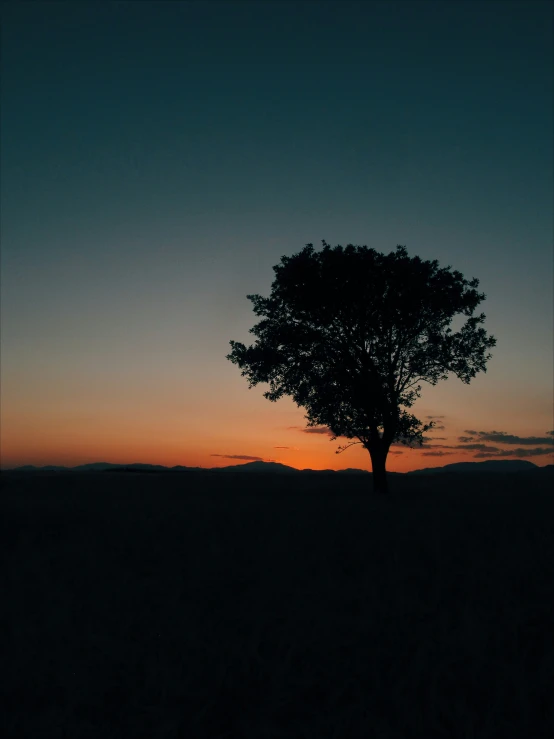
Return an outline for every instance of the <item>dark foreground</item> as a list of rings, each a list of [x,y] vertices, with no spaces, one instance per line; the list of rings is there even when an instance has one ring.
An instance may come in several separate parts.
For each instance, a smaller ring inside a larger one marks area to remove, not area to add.
[[[204,475],[79,474],[3,475],[0,499],[0,562],[1,624],[0,731],[4,737],[31,737],[35,739],[187,738],[394,739],[500,739],[554,736],[554,494],[551,477],[531,474],[394,478],[390,500],[373,497],[368,476],[294,481],[255,475],[208,480]]]

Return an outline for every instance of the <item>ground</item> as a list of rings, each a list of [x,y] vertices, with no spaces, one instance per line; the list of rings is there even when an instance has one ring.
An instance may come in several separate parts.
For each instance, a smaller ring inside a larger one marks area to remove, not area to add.
[[[186,738],[398,739],[499,739],[554,736],[553,676],[554,672],[554,479],[532,473],[479,475],[411,478],[394,476],[388,500],[372,495],[369,476],[328,476],[312,479],[257,475],[215,477],[199,473],[121,474],[114,473],[2,475],[0,505],[2,622],[0,716],[2,736],[41,739]]]

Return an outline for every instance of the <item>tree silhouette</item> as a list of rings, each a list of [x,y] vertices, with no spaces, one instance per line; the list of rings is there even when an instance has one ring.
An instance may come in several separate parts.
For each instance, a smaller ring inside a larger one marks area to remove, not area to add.
[[[387,492],[386,460],[392,442],[423,445],[423,434],[434,426],[433,422],[426,425],[400,407],[410,408],[420,396],[419,380],[435,385],[451,371],[467,385],[478,371],[486,372],[487,350],[497,343],[481,326],[486,315],[473,316],[476,306],[487,297],[477,292],[479,279],[466,280],[460,272],[438,267],[438,260],[424,261],[417,256],[409,257],[404,245],[386,255],[366,246],[331,246],[322,240],[323,249],[317,253],[311,244],[274,267],[275,276],[270,297],[247,295],[261,321],[249,331],[258,338],[252,347],[230,340],[232,351],[226,358],[240,367],[251,388],[263,381],[271,386],[263,396],[274,402],[286,394],[307,411],[308,426],[327,426],[334,435],[358,440],[369,452],[372,464],[374,491]],[[454,334],[448,326],[457,313],[468,317],[461,330]]]

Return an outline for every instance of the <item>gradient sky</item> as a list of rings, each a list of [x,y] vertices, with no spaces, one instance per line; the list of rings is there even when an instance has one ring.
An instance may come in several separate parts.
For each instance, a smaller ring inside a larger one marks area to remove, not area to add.
[[[275,264],[309,244],[363,244],[387,253],[403,243],[411,256],[434,259],[480,281],[486,330],[498,339],[487,369],[466,386],[454,376],[434,387],[423,384],[422,397],[411,410],[421,420],[437,416],[440,426],[424,450],[391,449],[387,467],[392,472],[495,457],[528,459],[541,466],[554,462],[553,45],[553,4],[539,1],[226,2],[7,2],[2,7],[1,192],[1,464],[78,464],[97,461],[214,467],[258,459],[273,460],[301,468],[371,468],[369,454],[359,446],[334,454],[347,441],[305,429],[304,411],[287,398],[273,404],[263,397],[266,385],[250,390],[239,369],[225,359],[231,339],[252,344],[248,329],[257,322],[246,293],[269,294]]]

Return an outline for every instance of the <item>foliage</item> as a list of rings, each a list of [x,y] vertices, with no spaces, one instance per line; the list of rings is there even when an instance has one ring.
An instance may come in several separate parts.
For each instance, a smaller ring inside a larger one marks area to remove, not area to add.
[[[424,443],[423,434],[435,424],[424,424],[403,408],[411,408],[420,394],[422,381],[435,385],[451,372],[466,384],[480,371],[486,372],[487,352],[497,341],[483,329],[484,314],[474,316],[475,309],[486,296],[476,290],[480,282],[475,278],[469,281],[449,266],[440,269],[437,260],[424,261],[418,256],[410,257],[404,245],[386,255],[364,246],[332,247],[323,240],[323,250],[316,252],[311,243],[292,257],[283,256],[277,267],[270,297],[247,295],[260,321],[250,331],[257,339],[250,347],[231,340],[232,351],[226,358],[240,367],[251,388],[262,382],[270,384],[263,396],[274,402],[286,394],[307,411],[308,426],[327,426],[335,436],[357,439],[368,449],[382,446],[387,453],[391,443]],[[451,332],[450,323],[457,313],[468,317],[459,332]]]

